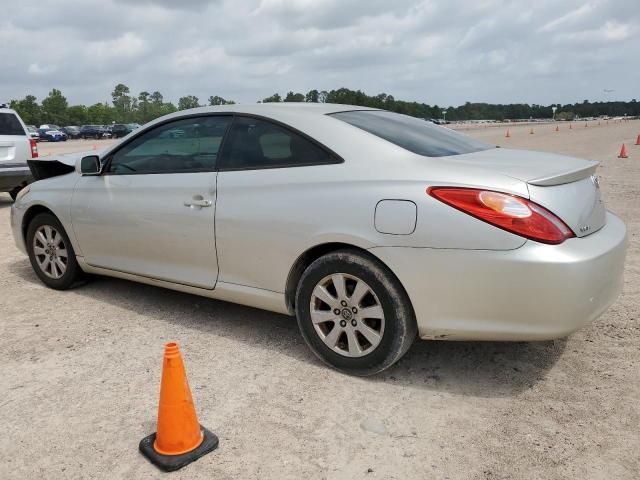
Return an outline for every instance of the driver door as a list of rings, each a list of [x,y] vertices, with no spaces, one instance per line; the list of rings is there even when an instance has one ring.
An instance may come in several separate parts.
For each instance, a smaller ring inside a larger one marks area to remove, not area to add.
[[[216,195],[216,165],[218,150],[232,118],[228,115],[192,117],[173,121],[143,132],[130,140],[104,159],[105,171],[99,176],[82,176],[75,186],[71,207],[72,224],[84,259],[90,265],[192,286],[214,289],[218,273],[214,226]]]

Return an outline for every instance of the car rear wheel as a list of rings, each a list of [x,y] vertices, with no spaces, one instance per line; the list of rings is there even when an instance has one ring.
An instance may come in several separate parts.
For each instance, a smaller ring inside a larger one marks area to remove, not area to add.
[[[417,326],[413,310],[406,293],[391,271],[378,261],[355,250],[340,250],[323,256],[314,262],[305,270],[299,283],[296,295],[296,312],[299,326],[303,337],[313,352],[327,364],[346,373],[363,376],[375,374],[391,366],[403,356],[416,338]]]
[[[36,274],[44,284],[51,288],[61,290],[69,289],[77,282],[82,279],[83,273],[77,262],[73,248],[64,229],[56,217],[47,213],[37,214],[28,226],[26,238],[27,247],[31,264]]]

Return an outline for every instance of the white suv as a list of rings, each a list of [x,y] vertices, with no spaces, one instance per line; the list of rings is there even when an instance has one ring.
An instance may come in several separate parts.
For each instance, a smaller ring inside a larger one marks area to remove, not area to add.
[[[4,105],[0,105],[0,192],[8,192],[14,200],[21,189],[31,181],[31,173],[26,161],[38,157],[36,140],[29,135],[26,127],[19,115],[13,110],[8,108]]]

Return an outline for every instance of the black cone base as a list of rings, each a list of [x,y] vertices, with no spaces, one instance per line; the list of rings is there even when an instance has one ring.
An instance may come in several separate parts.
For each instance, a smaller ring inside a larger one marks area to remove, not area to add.
[[[160,469],[167,472],[177,470],[189,464],[217,448],[219,441],[218,437],[213,433],[204,427],[200,426],[204,436],[203,442],[198,447],[191,451],[180,455],[163,455],[156,452],[153,447],[156,436],[156,432],[142,439],[139,445],[140,452],[150,461]]]

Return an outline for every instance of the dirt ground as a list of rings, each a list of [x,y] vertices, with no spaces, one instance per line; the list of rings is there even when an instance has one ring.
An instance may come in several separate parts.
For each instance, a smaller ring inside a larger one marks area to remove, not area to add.
[[[632,145],[640,130],[640,120],[622,123],[561,124],[559,133],[550,125],[509,127],[511,138],[504,138],[505,127],[475,127],[464,131],[479,138],[505,146],[553,151],[599,160],[602,190],[609,208],[625,219],[630,237],[624,293],[598,321],[563,340],[534,343],[479,343],[417,342],[402,361],[381,375],[366,379],[348,377],[323,366],[304,345],[293,318],[114,279],[97,278],[81,288],[65,292],[49,290],[37,280],[27,259],[15,248],[9,227],[10,198],[0,194],[0,333],[4,346],[0,351],[0,420],[0,479],[63,478],[158,478],[163,475],[137,452],[138,441],[154,431],[163,343],[175,339],[181,344],[200,421],[220,436],[220,449],[170,476],[174,478],[443,479],[636,479],[640,477],[640,328],[638,320],[640,293],[640,147]],[[39,146],[42,154],[92,148],[93,141]],[[622,141],[627,144],[630,159],[616,159]]]

